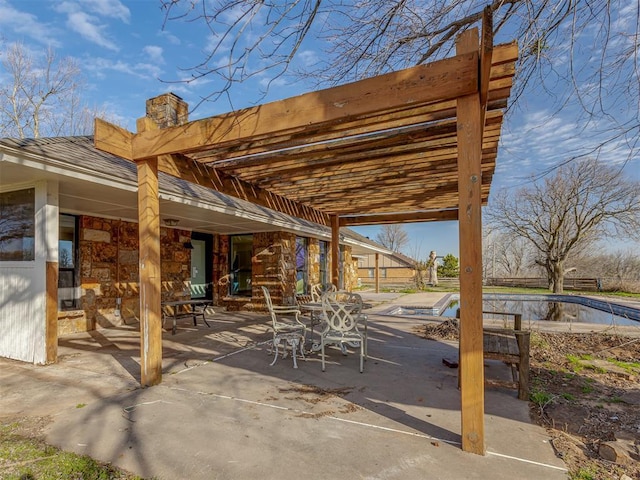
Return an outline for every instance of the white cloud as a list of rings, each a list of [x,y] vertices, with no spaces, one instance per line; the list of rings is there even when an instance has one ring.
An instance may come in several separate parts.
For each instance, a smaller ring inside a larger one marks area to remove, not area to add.
[[[240,4],[233,7],[225,9],[220,17],[221,22],[230,25],[234,25],[239,22],[242,24],[250,18],[247,14],[248,8]],[[263,18],[258,14],[251,20],[255,21],[258,19]]]
[[[149,58],[152,61],[163,64],[164,63],[163,52],[163,48],[158,46],[152,45],[148,45],[143,47],[143,51]]]
[[[171,44],[175,45],[179,45],[182,43],[181,42],[180,38],[175,35],[170,33],[165,30],[162,30],[158,32],[159,36],[166,40]]]
[[[298,57],[303,65],[307,67],[311,67],[318,63],[319,58],[316,52],[312,50],[305,50],[298,53]]]
[[[100,46],[113,51],[119,51],[119,47],[109,36],[107,32],[108,24],[101,20],[102,17],[115,18],[128,22],[129,18],[129,10],[125,7],[117,0],[84,0],[72,1],[64,1],[56,5],[55,10],[68,16],[66,24],[68,28],[77,33],[87,40]],[[85,7],[91,12],[96,15],[85,12]]]
[[[264,77],[260,79],[259,84],[263,89],[267,89],[287,86],[289,84],[283,77],[271,78]]]
[[[40,22],[35,15],[18,10],[11,5],[5,0],[0,0],[0,25],[3,29],[10,30],[20,35],[24,35],[41,43],[55,47],[59,47],[60,43],[56,38],[57,29],[56,29],[45,23]]]
[[[213,79],[207,76],[196,78],[194,78],[190,73],[180,70],[177,73],[177,78],[176,82],[181,84],[185,84],[195,88],[199,87],[213,83]]]
[[[78,33],[86,39],[98,45],[117,52],[119,50],[116,44],[109,39],[107,37],[104,32],[106,30],[106,26],[97,24],[98,19],[83,12],[74,12],[68,14],[67,26],[72,30]]]
[[[85,62],[84,66],[86,70],[90,71],[100,78],[106,78],[109,72],[117,72],[147,80],[155,80],[161,75],[162,70],[153,64],[147,63],[139,63],[133,64],[119,60],[114,61],[104,58],[97,58]]]
[[[543,173],[556,166],[579,155],[596,157],[601,161],[609,165],[621,165],[633,155],[633,149],[624,138],[607,143],[601,148],[597,148],[612,136],[614,125],[605,118],[592,118],[587,121],[582,120],[578,110],[569,110],[561,114],[542,108],[523,113],[517,123],[507,122],[503,128],[496,170],[497,183],[511,185],[521,185],[529,180],[529,176]],[[637,174],[639,160],[636,154],[626,167],[632,177]]]
[[[86,5],[90,11],[98,15],[112,18],[116,18],[128,24],[130,20],[130,10],[118,0],[79,0],[81,4]]]

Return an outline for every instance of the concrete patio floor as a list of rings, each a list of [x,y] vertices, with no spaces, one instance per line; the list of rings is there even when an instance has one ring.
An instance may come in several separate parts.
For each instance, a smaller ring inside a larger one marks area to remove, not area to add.
[[[105,461],[145,477],[164,479],[292,479],[296,478],[331,479],[346,476],[371,479],[567,479],[564,463],[555,456],[544,429],[529,423],[529,403],[518,400],[514,390],[487,389],[485,396],[485,431],[487,455],[481,456],[463,452],[460,446],[460,393],[457,388],[457,370],[444,367],[442,358],[457,358],[457,343],[428,341],[413,334],[411,329],[425,321],[375,314],[395,302],[429,305],[435,303],[442,294],[422,294],[418,296],[372,296],[364,298],[379,304],[369,314],[369,358],[361,375],[358,370],[358,356],[354,351],[344,357],[337,348],[330,350],[326,372],[321,371],[319,354],[311,354],[294,370],[290,356],[271,366],[267,343],[271,337],[266,314],[219,312],[210,317],[211,328],[182,321],[175,337],[170,330],[163,333],[163,383],[155,387],[139,388],[139,337],[136,325],[68,336],[59,340],[60,363],[44,367],[0,359],[0,420],[22,415],[50,415],[45,437],[51,444]],[[510,375],[505,364],[487,362],[486,375]]]

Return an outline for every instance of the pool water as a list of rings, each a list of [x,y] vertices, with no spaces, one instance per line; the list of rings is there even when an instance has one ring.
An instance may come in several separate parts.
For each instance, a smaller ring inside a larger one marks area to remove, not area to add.
[[[586,297],[563,295],[506,295],[484,294],[483,299],[483,306],[484,318],[513,319],[512,315],[507,316],[485,312],[505,312],[522,314],[523,322],[534,321],[573,322],[627,326],[640,326],[640,309],[614,304],[601,300]],[[421,315],[455,317],[459,304],[459,295],[451,295],[441,308],[402,307],[392,314],[399,315]]]

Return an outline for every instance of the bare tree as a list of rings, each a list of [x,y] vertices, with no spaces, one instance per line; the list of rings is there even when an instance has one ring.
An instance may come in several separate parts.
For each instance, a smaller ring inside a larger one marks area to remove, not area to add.
[[[624,178],[620,169],[600,165],[596,160],[588,159],[565,165],[557,170],[553,176],[538,181],[513,193],[502,192],[497,195],[487,213],[487,218],[494,229],[526,239],[535,251],[536,263],[545,269],[551,290],[556,293],[563,292],[563,278],[567,269],[566,262],[571,256],[580,254],[607,235],[607,237],[619,236],[640,238],[640,185]]]
[[[571,263],[577,267],[577,271],[580,277],[591,277],[600,279],[604,289],[609,290],[620,290],[630,292],[638,291],[638,287],[640,284],[640,256],[635,252],[629,249],[625,251],[618,251],[609,253],[601,252],[593,252],[589,255],[585,255]]]
[[[520,49],[518,80],[513,97],[517,99],[526,88],[551,97],[559,109],[579,107],[584,115],[579,124],[583,127],[600,128],[602,136],[591,154],[609,143],[627,143],[630,159],[636,150],[640,133],[640,108],[619,108],[639,103],[640,6],[637,2],[614,0],[449,0],[374,0],[347,2],[336,0],[303,0],[265,2],[252,0],[222,0],[214,4],[206,0],[161,0],[166,22],[181,21],[204,23],[211,32],[211,46],[197,63],[184,67],[191,75],[187,82],[207,76],[217,77],[220,82],[201,101],[214,100],[228,93],[233,85],[254,76],[272,80],[291,72],[319,85],[334,85],[424,63],[451,54],[457,34],[478,24],[484,9],[492,13],[495,38],[517,39]],[[320,54],[309,55],[310,50],[318,45],[325,51]]]
[[[526,275],[530,261],[530,250],[525,239],[516,236],[511,233],[492,232],[484,235],[483,242],[483,265],[485,276],[496,277],[521,277]]]
[[[376,236],[376,241],[394,252],[401,252],[402,248],[409,242],[408,235],[402,224],[388,224],[382,226],[380,231]]]
[[[49,48],[43,58],[35,57],[20,43],[11,44],[5,51],[1,63],[8,78],[0,88],[0,136],[24,138],[31,137],[88,134],[93,132],[93,118],[98,114],[105,114],[83,104],[79,95],[81,89],[80,68],[71,57],[57,59],[53,50]]]

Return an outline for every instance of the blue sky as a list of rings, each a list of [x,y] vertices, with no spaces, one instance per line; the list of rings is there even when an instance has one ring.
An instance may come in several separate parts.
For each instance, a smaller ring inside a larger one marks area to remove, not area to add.
[[[151,0],[126,1],[112,0],[0,0],[0,40],[2,49],[12,42],[21,42],[35,55],[42,54],[47,47],[52,46],[59,57],[72,56],[81,64],[85,86],[84,99],[91,105],[109,112],[110,119],[135,132],[135,120],[144,115],[145,100],[172,90],[192,106],[217,86],[211,78],[200,79],[189,84],[171,82],[190,77],[188,69],[201,61],[212,39],[209,31],[204,24],[172,21],[165,24],[159,1]],[[602,136],[603,125],[599,122],[584,123],[577,108],[557,114],[558,102],[569,85],[557,84],[556,96],[543,94],[538,90],[528,91],[508,117],[504,127],[492,189],[513,188],[526,184],[531,175],[542,172],[573,154],[577,150],[588,151]],[[441,255],[452,253],[458,256],[458,233],[457,222],[405,224],[412,243],[403,253],[425,257],[434,249]],[[232,90],[233,107],[239,108],[300,94],[312,90],[311,86],[293,79],[279,78],[271,84],[267,97],[260,96],[270,79],[266,73]],[[615,165],[627,160],[625,174],[631,179],[640,180],[640,159],[636,156],[628,159],[629,147],[621,141],[604,151],[601,158]],[[229,103],[222,100],[214,104],[205,102],[191,116],[192,120],[230,111]],[[316,45],[308,42],[293,61],[301,65],[323,54]],[[363,227],[355,230],[371,238],[375,237],[379,227]],[[552,59],[553,68],[561,68],[567,59],[560,55]],[[637,243],[615,244],[618,248],[639,247]]]

